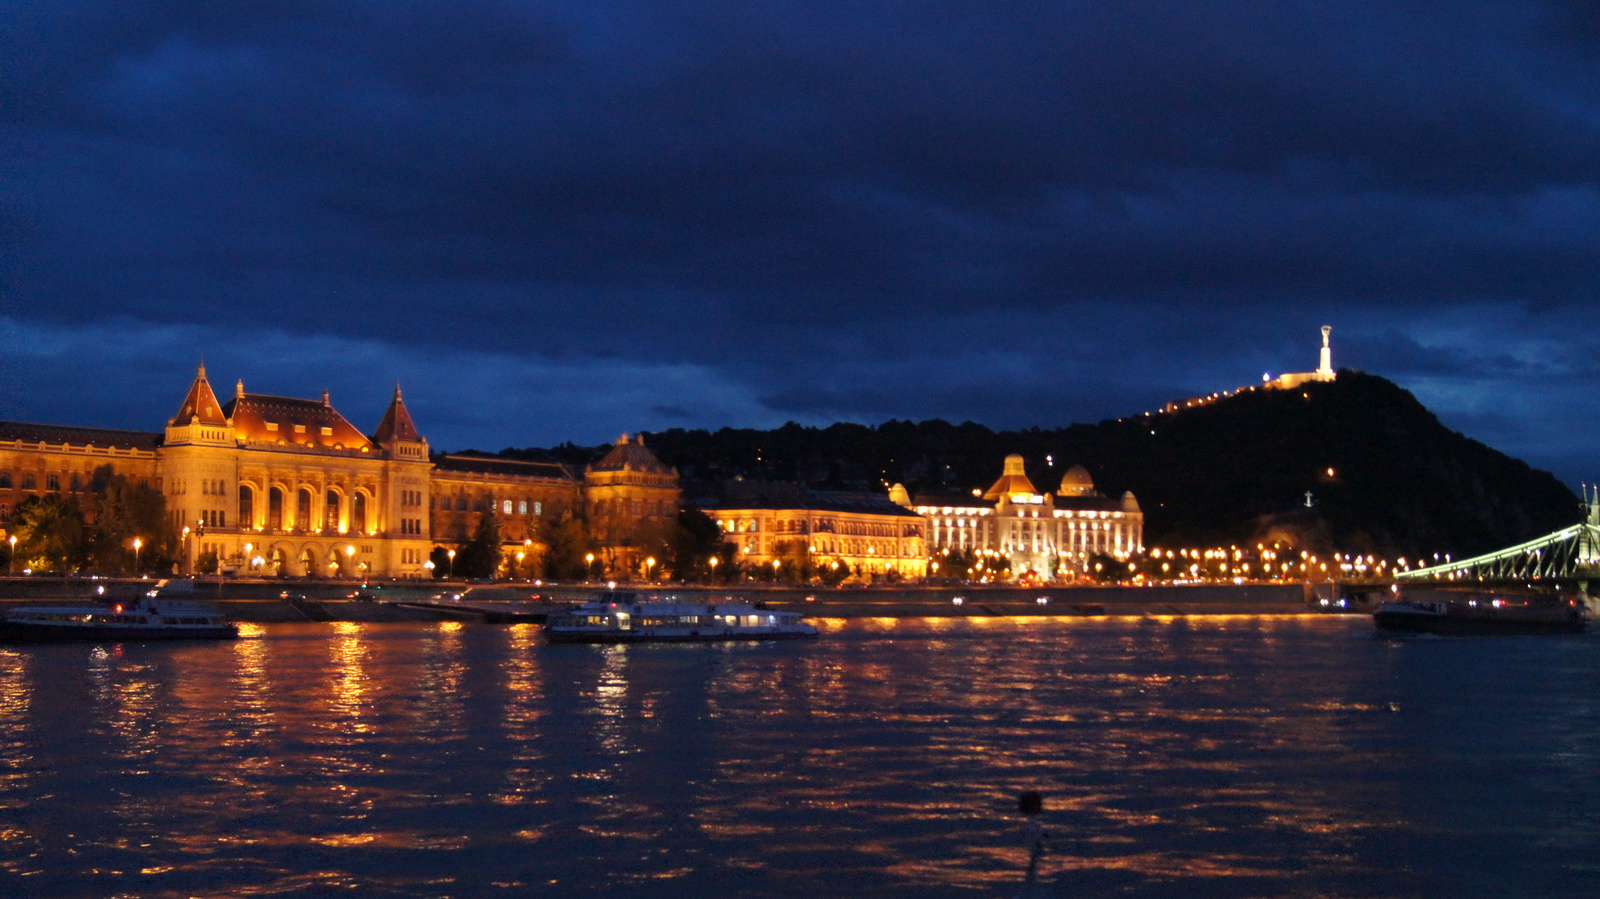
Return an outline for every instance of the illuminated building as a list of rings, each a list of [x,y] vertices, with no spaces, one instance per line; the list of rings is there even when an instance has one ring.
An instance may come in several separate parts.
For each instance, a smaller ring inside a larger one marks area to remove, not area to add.
[[[650,575],[642,567],[648,554],[647,546],[662,540],[678,514],[680,498],[679,476],[677,471],[664,465],[644,444],[642,435],[634,440],[624,433],[603,458],[587,467],[584,474],[584,489],[587,498],[591,535],[599,547],[608,570],[618,572]]]
[[[987,490],[966,495],[919,494],[913,499],[897,484],[890,495],[927,520],[929,549],[935,555],[951,552],[966,554],[980,561],[986,557],[1004,557],[1012,578],[1070,579],[1091,569],[1096,554],[1121,559],[1142,550],[1143,515],[1131,491],[1117,501],[1098,493],[1088,472],[1079,465],[1068,470],[1055,494],[1039,493],[1027,476],[1021,455],[1007,456],[1001,477]]]
[[[30,496],[54,492],[77,497],[90,519],[95,513],[93,487],[96,471],[108,467],[135,482],[153,486],[158,480],[158,456],[161,440],[160,434],[107,429],[0,422],[0,526],[6,522],[17,503]]]
[[[163,495],[183,569],[193,571],[201,557],[215,556],[222,571],[246,575],[424,577],[433,547],[464,542],[475,534],[483,515],[493,508],[507,556],[538,543],[540,523],[584,506],[590,491],[603,508],[607,531],[598,548],[625,557],[640,532],[677,514],[677,473],[661,466],[641,443],[628,445],[625,464],[611,465],[621,446],[580,478],[560,464],[503,460],[487,456],[433,454],[412,420],[398,387],[377,429],[369,437],[334,409],[327,394],[312,400],[247,393],[241,380],[227,405],[219,402],[202,366],[163,434],[0,422],[0,522],[27,496],[54,493],[78,494],[92,522],[94,473],[106,468],[157,488]]]
[[[798,486],[766,484],[735,491],[705,512],[717,521],[726,542],[735,547],[736,560],[752,569],[779,563],[783,577],[794,578],[797,571],[820,576],[825,568],[848,566],[851,574],[874,579],[893,573],[896,577],[915,578],[925,575],[929,556],[922,516],[880,495],[802,490]]]

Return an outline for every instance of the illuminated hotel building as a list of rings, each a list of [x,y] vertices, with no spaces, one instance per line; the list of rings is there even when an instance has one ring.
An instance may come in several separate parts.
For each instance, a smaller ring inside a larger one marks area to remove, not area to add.
[[[735,559],[749,568],[806,561],[814,574],[831,565],[849,566],[851,572],[878,578],[891,572],[902,578],[919,578],[927,573],[928,553],[924,520],[920,515],[879,495],[785,489],[778,485],[765,485],[765,489],[727,497],[705,512],[717,521],[725,542],[735,547]]]
[[[202,367],[163,434],[0,422],[0,522],[27,496],[56,492],[78,496],[93,521],[93,473],[104,468],[157,488],[163,495],[184,568],[213,553],[223,568],[244,575],[424,577],[433,547],[461,543],[473,536],[484,513],[494,509],[507,558],[537,542],[539,523],[583,506],[591,481],[597,495],[610,504],[618,487],[603,459],[580,479],[563,465],[433,453],[413,423],[398,387],[378,428],[369,437],[334,409],[326,393],[316,401],[247,393],[241,381],[226,405],[219,402]],[[650,472],[648,508],[631,501],[605,507],[613,534],[634,535],[641,521],[655,522],[676,513],[677,472],[666,469]],[[629,458],[650,454],[640,443]]]
[[[927,520],[930,551],[936,555],[951,550],[1006,558],[1013,578],[1022,578],[1031,573],[1041,579],[1067,580],[1090,570],[1095,554],[1123,558],[1142,550],[1143,515],[1132,492],[1124,493],[1119,502],[1097,492],[1087,471],[1078,465],[1067,471],[1057,492],[1042,495],[1028,479],[1021,455],[1007,456],[1002,475],[987,491],[964,495],[919,494],[913,499],[897,484],[890,495]]]

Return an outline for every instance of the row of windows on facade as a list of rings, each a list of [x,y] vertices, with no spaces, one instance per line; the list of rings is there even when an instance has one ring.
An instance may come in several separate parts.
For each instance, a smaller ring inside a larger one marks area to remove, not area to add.
[[[1076,521],[1069,520],[1057,521],[1013,521],[1009,519],[934,519],[931,524],[936,528],[955,530],[965,528],[993,529],[1010,523],[1023,528],[1031,526],[1042,529],[1048,529],[1053,526],[1068,530],[1098,530],[1124,526],[1124,521],[1098,521],[1094,520]],[[1117,517],[1121,518],[1120,512]]]
[[[919,537],[923,533],[919,525],[907,525],[873,524],[858,522],[846,522],[842,525],[831,519],[821,519],[816,523],[815,532],[821,534],[839,534],[855,536],[898,537]],[[717,520],[718,527],[726,534],[761,532],[760,519],[738,520]],[[772,532],[780,534],[807,534],[811,532],[809,521],[781,519],[773,523]]]
[[[32,472],[24,472],[15,480],[11,472],[0,472],[0,489],[40,490],[38,477]],[[82,492],[87,490],[89,482],[79,473],[71,473],[67,482],[69,492]],[[62,489],[62,476],[57,473],[45,473],[44,478],[44,490],[59,493]]]
[[[1058,510],[1048,517],[1059,520],[1122,519],[1127,517],[1127,513],[1120,511],[1091,510],[1087,511]],[[968,514],[977,516],[970,520],[965,518],[953,519],[943,519],[946,526],[959,521],[961,526],[977,526],[981,520],[999,520],[994,516],[985,514],[983,510],[970,510]],[[1037,510],[1019,510],[1015,517],[1024,518],[1041,518]],[[937,524],[941,519],[931,517],[937,513],[933,508],[920,507],[916,510],[921,514],[928,516]],[[937,514],[948,515],[952,514],[952,509],[942,509]]]
[[[221,479],[201,479],[201,493],[205,495],[225,495],[227,490],[225,481]],[[169,490],[169,495],[186,495],[188,491],[188,479],[175,478],[168,484]]]
[[[480,497],[472,500],[465,494],[457,494],[453,499],[447,496],[431,498],[429,508],[443,511],[466,511],[485,512],[494,508],[496,501],[491,497]],[[516,500],[505,499],[499,502],[499,512],[506,515],[517,514],[523,515],[532,514],[538,516],[543,514],[543,501]]]
[[[265,527],[276,530],[283,528],[284,500],[283,490],[274,486],[268,490],[267,517]],[[349,527],[358,532],[365,531],[367,523],[367,496],[361,492],[357,492],[350,497],[349,512]],[[302,489],[297,492],[296,516],[294,520],[301,527],[311,526],[313,495],[309,489]],[[255,519],[255,491],[248,487],[241,487],[239,494],[239,518],[248,527]],[[338,521],[343,504],[341,494],[331,490],[326,493],[324,521],[332,523]]]
[[[874,555],[887,558],[895,557],[920,558],[925,554],[920,541],[914,540],[897,541],[893,540],[847,540],[819,540],[807,550],[819,555],[842,554],[851,556]],[[741,550],[750,554],[763,554],[763,541],[758,537],[752,539]],[[775,536],[772,541],[772,552],[777,553],[780,549],[780,538]]]
[[[661,499],[654,500],[626,499],[620,499],[596,500],[593,507],[594,513],[597,517],[629,515],[662,517],[672,513],[668,501]]]

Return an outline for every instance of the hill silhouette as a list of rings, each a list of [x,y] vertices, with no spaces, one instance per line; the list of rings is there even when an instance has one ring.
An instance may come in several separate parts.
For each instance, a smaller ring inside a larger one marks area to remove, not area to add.
[[[884,490],[891,483],[943,491],[985,488],[999,476],[1005,455],[1023,454],[1029,476],[1040,490],[1054,490],[1072,464],[1086,466],[1100,491],[1115,497],[1131,489],[1146,513],[1146,545],[1176,548],[1285,539],[1305,548],[1411,557],[1448,553],[1460,558],[1530,539],[1575,522],[1580,516],[1579,498],[1552,476],[1447,428],[1407,391],[1381,377],[1343,369],[1335,380],[1288,390],[1251,389],[1191,408],[1060,428],[996,431],[974,423],[891,421],[875,427],[842,423],[819,429],[790,423],[777,429],[670,430],[647,436],[649,447],[686,477],[686,498],[694,499],[696,483],[736,478],[792,481],[823,489]],[[604,449],[567,445],[550,450],[507,450],[502,455],[555,457],[580,465]]]

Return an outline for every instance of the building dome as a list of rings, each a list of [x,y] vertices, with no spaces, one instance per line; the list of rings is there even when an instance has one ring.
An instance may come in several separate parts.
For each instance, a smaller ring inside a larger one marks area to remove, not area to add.
[[[1037,495],[1037,491],[1026,475],[1024,457],[1018,454],[1011,454],[1005,458],[1002,476],[981,496],[987,500],[997,500],[1005,496],[1015,496],[1020,495],[1030,497]]]
[[[1094,494],[1094,483],[1088,471],[1082,465],[1075,465],[1064,474],[1058,493],[1063,496],[1087,496]]]

